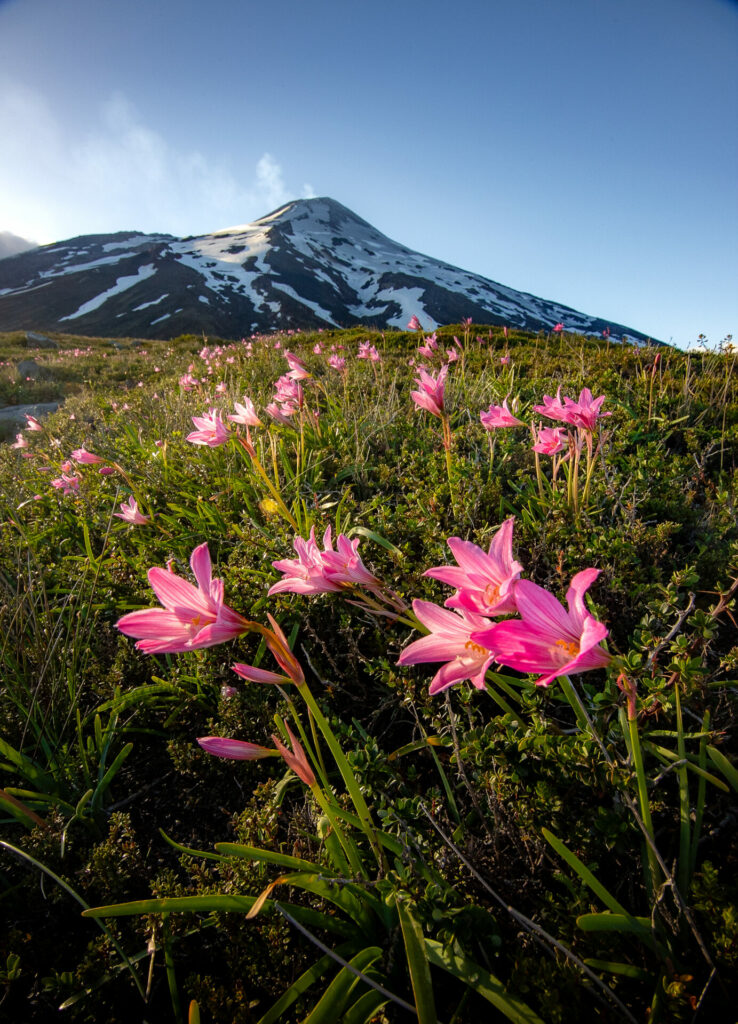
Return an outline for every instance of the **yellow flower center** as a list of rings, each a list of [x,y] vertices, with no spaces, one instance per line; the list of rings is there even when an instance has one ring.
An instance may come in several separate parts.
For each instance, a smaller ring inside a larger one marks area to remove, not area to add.
[[[580,652],[579,644],[561,639],[555,642],[555,646],[562,648],[566,653],[569,659],[576,657]]]
[[[485,598],[488,604],[493,605],[497,603],[500,599],[500,589],[499,585],[490,584],[485,588],[484,595],[485,593]]]
[[[485,648],[481,645],[477,644],[470,640],[465,643],[465,649],[470,651],[475,654],[483,654],[487,653]]]

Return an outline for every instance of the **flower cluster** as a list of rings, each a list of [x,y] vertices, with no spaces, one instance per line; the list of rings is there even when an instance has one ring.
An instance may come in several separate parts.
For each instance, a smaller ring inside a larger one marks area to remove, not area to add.
[[[357,358],[362,359],[367,359],[373,362],[377,362],[381,361],[381,357],[376,347],[367,340],[359,343]]]
[[[583,596],[600,573],[592,567],[575,575],[567,593],[568,611],[546,589],[519,577],[523,567],[512,558],[513,518],[503,523],[486,553],[472,543],[451,537],[448,542],[458,566],[435,567],[424,573],[456,588],[455,594],[445,601],[446,609],[422,600],[413,601],[413,612],[428,634],[406,646],[397,663],[401,665],[441,661],[445,663],[432,679],[429,693],[435,694],[467,678],[478,688],[484,688],[485,673],[494,662],[522,672],[539,674],[536,685],[547,686],[558,676],[578,673],[609,664],[610,655],[600,646],[609,630],[586,610]],[[519,618],[492,623],[490,617],[517,612]]]
[[[367,570],[358,554],[359,539],[351,541],[343,534],[339,534],[337,541],[337,551],[333,549],[331,526],[327,526],[323,536],[323,551],[319,548],[315,538],[315,530],[313,526],[307,540],[297,536],[292,543],[298,558],[277,560],[272,564],[284,577],[269,589],[269,595],[284,592],[307,594],[317,594],[331,592],[339,592],[352,587],[364,587],[371,590],[379,587],[379,581]]]
[[[533,407],[535,411],[551,419],[558,420],[591,433],[595,430],[599,418],[603,416],[610,416],[611,412],[601,413],[601,407],[605,400],[604,394],[594,399],[589,388],[583,388],[577,401],[568,397],[561,398],[560,386],[555,397],[544,395],[543,404]]]
[[[441,419],[445,414],[445,382],[449,367],[445,364],[434,377],[423,368],[419,367],[419,375],[416,379],[419,389],[411,392],[410,396],[418,408],[425,409]]]
[[[304,392],[299,382],[288,373],[280,377],[275,384],[275,394],[272,402],[267,405],[266,411],[276,422],[291,426],[291,417],[304,405]]]

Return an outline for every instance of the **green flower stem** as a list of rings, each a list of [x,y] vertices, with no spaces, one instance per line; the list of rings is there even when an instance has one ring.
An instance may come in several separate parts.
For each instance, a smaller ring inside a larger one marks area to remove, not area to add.
[[[376,838],[376,830],[373,824],[368,807],[348,762],[331,728],[306,683],[302,683],[297,686],[299,692],[305,701],[329,748],[342,777],[347,790],[356,810],[364,831],[377,857],[378,864],[383,865],[384,859],[381,849]]]
[[[597,739],[593,724],[590,719],[579,696],[570,679],[566,674],[558,677],[565,695],[575,714],[578,726],[581,731],[585,733],[592,733]]]
[[[663,878],[656,849],[645,773],[635,710],[629,702],[627,713],[629,747],[636,775],[640,816],[639,824],[645,835],[649,869],[647,880],[649,884],[649,894],[651,899]],[[597,732],[577,692],[567,676],[559,676],[562,687],[577,717],[577,721],[581,729],[590,733],[596,741],[609,765],[614,767],[614,763]],[[633,801],[627,796],[627,804],[635,812]]]
[[[677,876],[680,889],[686,899],[689,893],[691,838],[690,810],[688,777],[686,763],[686,749],[684,737],[682,709],[678,683],[674,687],[676,714],[677,736],[677,749],[680,765],[677,769],[677,776],[679,788],[680,820],[679,861]]]
[[[310,726],[317,763],[322,782],[327,786],[327,773],[323,759],[322,752],[316,729],[315,719],[308,708]]]
[[[311,731],[313,739],[313,749],[308,741],[306,733],[294,702],[289,694],[281,685],[277,687],[288,708],[299,733],[300,740],[307,751],[320,777],[320,782],[326,790],[329,786],[328,778],[312,715],[308,711]]]
[[[453,480],[452,471],[452,459],[451,455],[452,437],[449,418],[445,413],[442,417],[443,441],[448,482],[452,512],[456,516],[456,507]]]
[[[698,846],[704,811],[706,792],[706,778],[700,774],[698,781],[696,808],[694,826],[692,836],[690,854],[690,877],[694,872],[697,862]],[[700,742],[699,757],[699,767],[705,770],[707,765],[707,746],[710,729],[710,711],[706,710],[703,717],[702,730],[703,734]]]
[[[316,782],[310,789],[313,796],[328,820],[341,845],[350,866],[356,877],[368,878],[367,870],[358,854],[357,849],[347,836],[344,831],[339,820],[336,816],[330,800]]]
[[[299,533],[299,528],[294,518],[284,502],[280,493],[270,479],[259,459],[253,446],[248,445],[239,438],[240,446],[248,455],[252,466],[264,482],[275,501],[283,518],[290,524],[296,533]]]
[[[647,782],[644,767],[636,716],[628,708],[628,725],[631,751],[637,782],[638,795],[641,819],[651,841],[646,843],[649,868],[651,896],[655,893],[661,881],[661,873],[653,845],[654,839],[654,833],[647,787]]]
[[[495,451],[497,439],[497,435],[494,431],[489,433],[488,440],[490,453],[487,482],[491,481],[494,462]]]
[[[586,508],[589,496],[591,479],[595,461],[593,457],[592,444],[592,438],[589,434],[587,437],[587,459],[585,477],[585,485],[582,497],[582,505]]]

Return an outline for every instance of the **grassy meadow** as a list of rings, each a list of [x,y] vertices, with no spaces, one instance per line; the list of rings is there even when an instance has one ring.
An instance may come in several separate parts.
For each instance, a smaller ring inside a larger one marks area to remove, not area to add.
[[[738,987],[737,517],[738,401],[734,352],[639,348],[562,333],[536,336],[464,323],[427,336],[408,332],[326,331],[227,341],[188,336],[162,342],[57,337],[58,349],[28,352],[22,335],[0,335],[0,405],[64,400],[59,410],[0,446],[0,1020],[220,1024],[404,1024],[734,1021]],[[15,365],[31,355],[46,372],[37,380],[19,380]]]

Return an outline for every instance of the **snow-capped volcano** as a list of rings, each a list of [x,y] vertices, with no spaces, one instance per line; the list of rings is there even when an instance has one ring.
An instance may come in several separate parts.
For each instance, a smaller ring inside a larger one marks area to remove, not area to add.
[[[255,222],[181,240],[168,235],[126,232],[110,235],[82,236],[0,260],[0,330],[31,329],[116,337],[167,338],[190,332],[229,337],[276,329],[363,326],[403,328],[414,314],[425,329],[471,317],[477,322],[548,331],[561,322],[568,331],[597,334],[608,327],[613,335],[644,339],[640,332],[507,287],[413,251],[386,237],[341,204],[326,197],[291,202]]]

